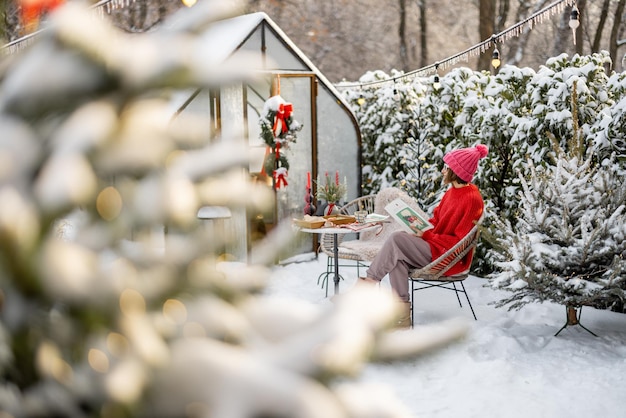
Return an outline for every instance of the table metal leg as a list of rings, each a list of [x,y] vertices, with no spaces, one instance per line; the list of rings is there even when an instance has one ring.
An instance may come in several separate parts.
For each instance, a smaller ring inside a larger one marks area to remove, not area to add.
[[[339,270],[339,266],[338,243],[338,238],[337,234],[333,234],[333,243],[334,265],[334,285],[335,283],[334,293],[337,294],[339,293],[339,283],[340,279]]]

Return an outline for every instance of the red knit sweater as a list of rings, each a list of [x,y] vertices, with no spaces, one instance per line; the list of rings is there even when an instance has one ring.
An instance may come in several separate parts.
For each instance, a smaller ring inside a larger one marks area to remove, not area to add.
[[[433,216],[430,222],[434,225],[434,229],[425,231],[422,238],[429,243],[433,260],[440,256],[460,241],[475,225],[483,213],[484,203],[478,188],[472,183],[467,186],[459,188],[449,187],[438,206],[434,209]],[[471,252],[446,272],[446,276],[454,275],[469,269],[471,264],[472,256]]]

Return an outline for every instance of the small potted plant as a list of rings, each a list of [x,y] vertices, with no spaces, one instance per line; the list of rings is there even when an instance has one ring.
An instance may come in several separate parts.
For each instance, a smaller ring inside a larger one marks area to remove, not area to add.
[[[336,171],[334,182],[326,171],[323,182],[318,179],[317,183],[317,200],[325,200],[328,204],[324,211],[324,215],[329,215],[338,212],[337,205],[345,195],[347,190],[347,185],[339,182],[339,173]]]

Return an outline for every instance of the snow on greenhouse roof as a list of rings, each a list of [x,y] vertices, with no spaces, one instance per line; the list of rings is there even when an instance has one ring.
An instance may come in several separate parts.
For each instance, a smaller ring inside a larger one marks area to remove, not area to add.
[[[335,87],[311,61],[302,50],[299,49],[270,17],[265,12],[257,12],[227,19],[215,22],[201,35],[202,42],[207,48],[211,55],[211,61],[216,64],[226,61],[229,57],[237,51],[260,25],[264,23],[268,25],[283,42],[292,53],[307,67],[309,71],[313,72],[329,91],[340,100],[347,109],[351,109],[349,105]]]

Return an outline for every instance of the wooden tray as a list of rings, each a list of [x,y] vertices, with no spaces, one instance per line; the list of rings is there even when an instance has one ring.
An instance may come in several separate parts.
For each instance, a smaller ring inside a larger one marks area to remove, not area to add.
[[[336,225],[347,224],[356,222],[356,218],[354,216],[346,215],[327,215],[323,217]]]

